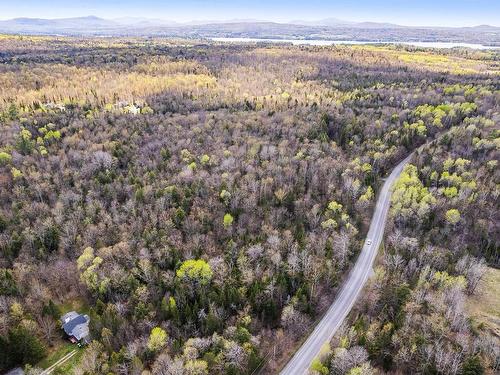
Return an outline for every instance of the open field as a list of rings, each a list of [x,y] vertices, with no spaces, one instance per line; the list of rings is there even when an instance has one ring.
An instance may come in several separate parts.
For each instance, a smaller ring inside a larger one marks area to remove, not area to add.
[[[500,270],[490,267],[486,272],[476,294],[468,299],[466,305],[471,317],[477,326],[488,331],[493,335],[500,339]]]

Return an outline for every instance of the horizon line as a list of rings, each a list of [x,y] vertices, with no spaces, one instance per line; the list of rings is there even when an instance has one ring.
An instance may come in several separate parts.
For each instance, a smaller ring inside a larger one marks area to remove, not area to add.
[[[412,28],[426,28],[430,27],[435,28],[471,28],[485,26],[500,28],[500,25],[495,25],[487,23],[483,23],[472,25],[455,25],[451,26],[433,25],[429,24],[425,25],[421,24],[417,25],[401,24],[388,21],[373,21],[367,20],[361,21],[359,20],[355,21],[348,19],[334,17],[316,18],[310,18],[287,20],[276,20],[232,17],[233,18],[209,19],[192,19],[182,21],[174,18],[168,19],[159,17],[137,16],[122,16],[113,18],[109,18],[92,14],[84,15],[48,18],[21,16],[10,18],[0,18],[0,22],[11,21],[19,19],[46,20],[59,20],[83,18],[90,18],[92,17],[108,21],[115,21],[125,18],[149,20],[153,20],[176,23],[180,25],[187,25],[191,23],[204,23],[209,24],[214,22],[221,23],[229,23],[233,22],[246,23],[265,23],[288,24],[301,24],[297,22],[318,22],[328,20],[338,20],[336,21],[357,24],[367,23],[380,24],[390,24],[396,26]],[[329,27],[328,25],[305,25],[308,26],[320,26]]]

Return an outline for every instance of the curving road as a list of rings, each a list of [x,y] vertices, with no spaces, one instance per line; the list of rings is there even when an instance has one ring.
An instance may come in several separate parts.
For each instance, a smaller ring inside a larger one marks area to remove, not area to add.
[[[329,342],[352,308],[369,276],[379,247],[383,238],[384,230],[390,205],[391,187],[393,183],[401,173],[405,165],[410,159],[412,155],[410,155],[396,166],[386,180],[380,192],[365,243],[356,263],[349,275],[336,299],[332,304],[322,319],[311,334],[280,373],[284,375],[291,375],[306,374],[312,361],[316,357],[324,343]]]

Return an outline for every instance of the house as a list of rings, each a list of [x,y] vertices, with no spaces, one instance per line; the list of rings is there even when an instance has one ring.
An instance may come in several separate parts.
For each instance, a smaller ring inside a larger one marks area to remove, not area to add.
[[[130,105],[124,108],[126,112],[130,113],[135,115],[140,114],[140,108],[136,107],[134,104],[130,104]]]
[[[86,344],[90,342],[89,325],[90,319],[88,315],[83,315],[76,312],[72,311],[67,313],[61,317],[62,328],[68,336],[71,342],[75,343],[80,342]]]
[[[128,113],[136,115],[141,113],[141,107],[134,104],[129,104],[129,103],[125,101],[121,101],[116,104],[115,107],[121,110],[125,113]]]
[[[24,375],[25,373],[22,368],[18,367],[7,372],[5,375]]]

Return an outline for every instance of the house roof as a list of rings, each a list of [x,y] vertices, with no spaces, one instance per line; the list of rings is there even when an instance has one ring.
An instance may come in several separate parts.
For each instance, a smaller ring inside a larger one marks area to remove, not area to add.
[[[66,334],[74,337],[78,340],[81,340],[89,335],[89,324],[90,318],[86,315],[77,314],[76,312],[71,312],[64,315],[61,319],[63,323],[63,328]]]
[[[18,367],[16,368],[15,368],[6,373],[5,375],[23,375],[25,374],[22,368]]]
[[[75,311],[71,311],[65,314],[61,317],[61,322],[64,324],[75,318],[81,314],[79,314],[76,312]]]

